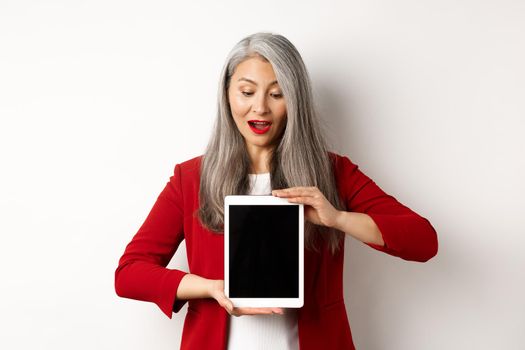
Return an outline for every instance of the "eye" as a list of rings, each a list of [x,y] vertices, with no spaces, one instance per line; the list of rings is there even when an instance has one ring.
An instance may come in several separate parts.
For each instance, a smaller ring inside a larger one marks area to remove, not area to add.
[[[284,95],[281,93],[276,93],[271,95],[275,98],[280,98]]]
[[[251,96],[253,93],[254,92],[242,91],[240,92],[245,96]]]

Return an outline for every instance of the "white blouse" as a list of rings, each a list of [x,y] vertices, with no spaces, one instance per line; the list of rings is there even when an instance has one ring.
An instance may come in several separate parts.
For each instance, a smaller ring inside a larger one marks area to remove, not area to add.
[[[256,350],[264,350],[268,349],[277,350],[299,350],[297,318],[297,309],[293,308],[283,308],[284,314],[256,315],[230,316],[230,323],[228,339],[228,350],[243,350],[247,349]],[[254,195],[271,195],[271,190],[270,173],[263,173],[261,174],[249,174],[250,182],[250,189],[249,194]]]

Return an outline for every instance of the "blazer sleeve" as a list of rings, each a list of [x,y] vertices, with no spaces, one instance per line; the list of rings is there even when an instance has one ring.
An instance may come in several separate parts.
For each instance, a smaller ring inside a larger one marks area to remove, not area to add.
[[[187,300],[177,300],[176,295],[181,279],[189,272],[166,268],[171,259],[184,237],[183,226],[183,204],[180,165],[176,164],[173,174],[160,194],[142,225],[127,245],[115,271],[115,288],[117,296],[155,303],[167,317],[172,318],[172,312],[178,312]]]
[[[375,249],[406,260],[424,262],[436,255],[438,248],[437,233],[429,221],[398,201],[392,196],[386,193],[372,180],[359,169],[358,165],[352,163],[348,157],[342,155],[340,159],[343,175],[343,195],[347,210],[356,212],[365,213],[371,217],[380,230],[385,243],[383,246],[370,243],[365,244]]]

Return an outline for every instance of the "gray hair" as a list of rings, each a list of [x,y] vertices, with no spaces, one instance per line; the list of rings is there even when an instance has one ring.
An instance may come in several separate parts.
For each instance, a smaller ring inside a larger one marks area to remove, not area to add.
[[[337,210],[345,210],[343,202],[338,194],[332,161],[329,155],[323,129],[313,102],[311,85],[308,73],[300,54],[293,44],[282,35],[266,32],[259,32],[246,37],[237,43],[230,52],[221,73],[218,90],[218,110],[211,137],[201,160],[199,202],[198,217],[205,228],[219,234],[224,232],[224,196],[229,195],[237,195],[248,194],[250,161],[243,136],[239,131],[232,116],[228,98],[228,90],[231,78],[238,64],[251,57],[259,57],[271,63],[286,102],[287,118],[285,129],[280,140],[271,153],[269,166],[272,190],[298,186],[316,186]],[[324,240],[330,248],[332,253],[336,252],[344,241],[344,233],[336,229],[313,224],[306,220],[305,225],[305,247],[318,252],[318,239]]]

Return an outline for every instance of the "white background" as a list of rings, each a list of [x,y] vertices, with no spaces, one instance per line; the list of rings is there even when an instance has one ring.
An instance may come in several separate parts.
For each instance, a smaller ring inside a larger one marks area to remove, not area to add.
[[[345,301],[357,349],[525,349],[525,257],[524,250],[525,108],[525,3],[519,0],[419,1],[414,0],[258,2],[234,1],[0,1],[0,223],[1,247],[0,349],[178,349],[186,307],[170,320],[153,304],[118,297],[114,290],[114,271],[127,243],[139,227],[178,163],[203,153],[215,117],[218,77],[228,51],[243,37],[257,31],[271,31],[285,35],[298,47],[308,68],[335,151],[347,155],[385,191],[431,221],[439,235],[439,254],[427,263],[408,262],[376,251],[351,237],[347,238],[345,262]],[[169,266],[187,269],[184,243]]]

